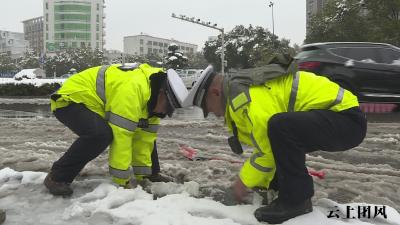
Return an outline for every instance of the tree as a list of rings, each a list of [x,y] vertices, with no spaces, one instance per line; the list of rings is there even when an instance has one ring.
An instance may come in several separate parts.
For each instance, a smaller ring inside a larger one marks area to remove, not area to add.
[[[21,69],[26,69],[39,68],[40,66],[39,61],[39,57],[38,57],[36,52],[32,51],[27,51],[23,54],[25,55],[18,60],[18,64]]]
[[[308,43],[337,41],[341,42],[346,41],[359,41],[380,42],[389,43],[400,46],[400,21],[399,17],[400,7],[400,0],[330,0],[322,11],[311,18],[305,42]]]
[[[202,69],[206,68],[209,64],[205,58],[203,52],[197,52],[193,53],[189,53],[187,56],[188,60],[188,64],[187,67],[189,68]]]
[[[155,53],[150,53],[148,54],[147,54],[143,61],[143,63],[147,63],[152,66],[157,67],[162,67],[163,65],[163,57]]]
[[[142,56],[133,55],[125,54],[125,62],[128,63],[142,63],[146,61],[146,58]],[[114,64],[122,64],[123,60],[122,55],[112,61],[111,63]]]
[[[278,40],[278,37],[262,27],[254,27],[251,25],[247,28],[242,25],[239,25],[225,35],[225,59],[228,62],[227,69],[232,68],[249,68],[263,64],[273,53],[286,52],[289,48],[289,40],[284,39]],[[217,40],[208,41],[205,43],[204,54],[205,58],[219,69],[221,68],[221,36],[220,34]]]
[[[9,55],[5,54],[0,54],[0,73],[13,73],[15,74],[18,70],[18,68],[16,64],[12,58]]]
[[[380,42],[390,43],[394,45],[400,46],[400,0],[366,0],[365,3],[365,7],[368,12],[368,16],[373,32],[370,33],[370,37],[371,41]]]
[[[179,52],[179,47],[177,44],[173,43],[171,43],[168,47],[168,53],[166,57],[165,55],[165,67],[175,69],[181,69],[188,65],[187,64],[188,58],[182,54],[184,53],[180,51]]]
[[[55,56],[45,57],[45,66],[46,74],[50,75],[56,73],[57,76],[68,73],[73,67],[78,72],[82,71],[88,68],[101,65],[105,62],[105,58],[103,52],[97,49],[93,50],[89,48],[81,48],[77,49],[67,49],[66,51],[58,52]]]

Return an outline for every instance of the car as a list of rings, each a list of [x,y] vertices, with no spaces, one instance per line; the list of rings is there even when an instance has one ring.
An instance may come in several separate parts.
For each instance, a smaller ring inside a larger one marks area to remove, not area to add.
[[[360,102],[395,103],[400,103],[400,48],[394,46],[389,44],[381,43],[359,42],[329,42],[325,43],[317,43],[302,45],[300,51],[294,58],[294,62],[299,70],[312,72],[318,75],[325,76],[356,95]]]
[[[196,69],[184,69],[180,70],[177,70],[177,72],[182,79],[186,87],[189,88],[193,87],[193,86],[198,78],[200,77],[202,70]]]
[[[70,77],[72,75],[70,74],[64,74],[62,75],[58,78],[66,79]]]

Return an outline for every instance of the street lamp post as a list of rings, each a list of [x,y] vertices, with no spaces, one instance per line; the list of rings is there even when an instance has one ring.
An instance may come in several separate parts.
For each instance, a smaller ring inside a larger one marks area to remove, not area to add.
[[[56,65],[57,64],[53,65],[54,72],[53,75],[53,79],[56,79]]]
[[[272,20],[273,32],[273,36],[274,34],[274,9],[273,11],[274,2],[270,1],[269,6],[272,10]]]
[[[220,28],[216,26],[218,25],[214,23],[213,26],[211,22],[205,22],[199,19],[197,19],[193,17],[188,17],[184,15],[175,16],[177,15],[174,13],[172,13],[172,17],[178,19],[189,22],[193,23],[207,27],[212,28],[210,29],[215,29],[221,32],[221,46],[222,44],[221,51],[221,73],[223,77],[224,75],[224,68],[226,65],[226,63],[224,57],[225,46],[224,39],[224,28]]]

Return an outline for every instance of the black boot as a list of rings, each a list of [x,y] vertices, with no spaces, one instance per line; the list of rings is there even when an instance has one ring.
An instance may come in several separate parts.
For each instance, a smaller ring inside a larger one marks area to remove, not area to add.
[[[165,183],[169,182],[173,182],[174,180],[173,178],[167,175],[165,175],[161,173],[156,173],[158,174],[153,174],[149,176],[145,177],[147,179],[151,181],[152,182],[165,182]]]
[[[50,193],[56,196],[68,196],[72,195],[73,191],[71,188],[69,183],[61,182],[57,182],[52,179],[52,176],[51,171],[46,177],[44,181],[44,185],[46,186]]]
[[[0,224],[4,224],[3,223],[6,219],[6,212],[5,211],[0,209]]]
[[[300,215],[302,215],[313,211],[311,200],[312,199],[308,199],[303,202],[299,204],[294,205],[290,204],[286,204],[282,202],[278,198],[273,201],[268,205],[257,209],[254,214],[257,220],[261,222],[267,222],[273,224],[279,224],[285,221]]]

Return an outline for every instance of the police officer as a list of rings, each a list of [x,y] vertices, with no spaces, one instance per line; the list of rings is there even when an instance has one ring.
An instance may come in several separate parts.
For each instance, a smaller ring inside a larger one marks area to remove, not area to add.
[[[51,108],[56,118],[79,136],[62,157],[53,164],[51,171],[45,179],[44,184],[52,194],[66,196],[71,195],[73,191],[70,185],[74,179],[87,163],[95,158],[100,154],[110,145],[109,154],[109,171],[114,182],[127,188],[136,186],[137,181],[152,175],[152,159],[151,154],[154,148],[160,118],[171,116],[175,108],[181,107],[182,103],[188,92],[180,78],[175,71],[171,69],[166,72],[159,68],[152,67],[147,64],[136,64],[128,66],[114,65],[91,68],[76,74],[67,79],[59,90],[51,96]],[[159,167],[154,169],[155,173],[159,172]],[[153,158],[157,159],[157,154]]]
[[[278,197],[268,205],[255,210],[255,217],[260,221],[276,224],[312,211],[311,198],[314,194],[313,181],[309,174],[305,165],[305,154],[316,150],[331,151],[341,151],[353,148],[361,143],[366,133],[366,119],[364,114],[360,111],[357,97],[350,92],[324,77],[308,72],[302,72],[290,73],[279,64],[272,64],[265,67],[261,74],[268,74],[272,71],[283,71],[280,76],[265,81],[257,85],[252,84],[250,77],[257,80],[250,70],[247,78],[237,76],[223,77],[215,72],[211,65],[204,71],[184,102],[184,106],[194,105],[202,108],[205,116],[211,111],[217,116],[224,116],[226,125],[234,135],[228,141],[234,151],[238,153],[242,152],[240,142],[254,147],[253,153],[242,166],[239,176],[232,186],[237,199],[241,200],[248,194],[248,188],[271,188],[279,191]]]

